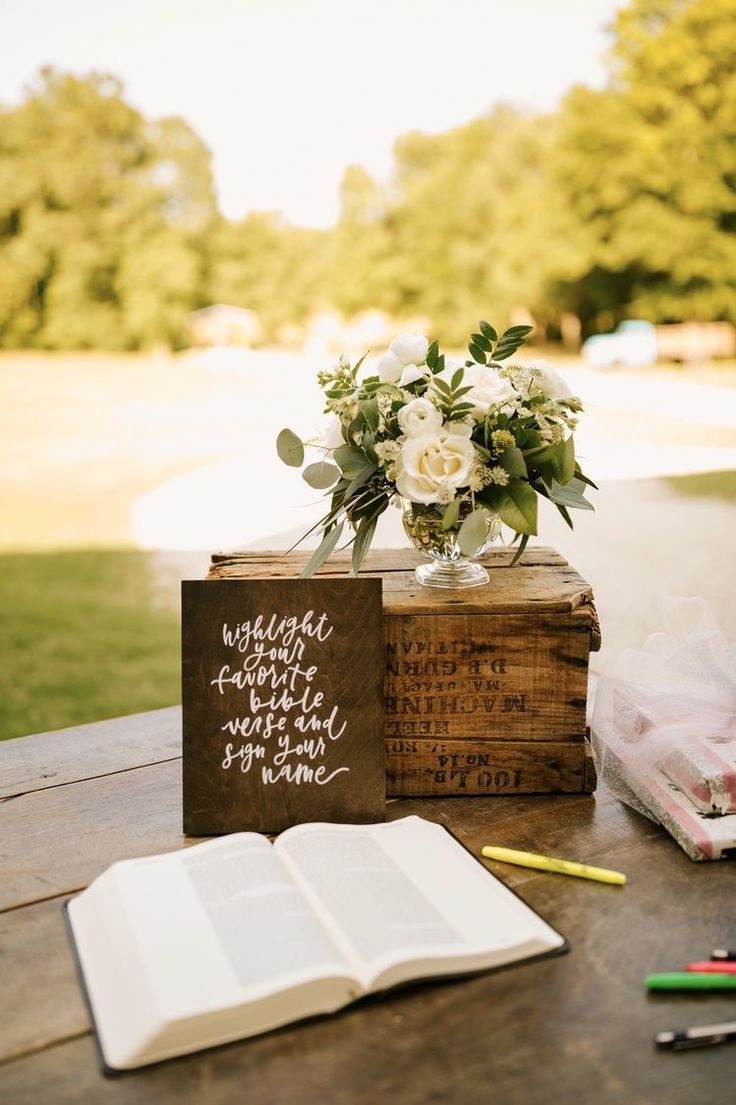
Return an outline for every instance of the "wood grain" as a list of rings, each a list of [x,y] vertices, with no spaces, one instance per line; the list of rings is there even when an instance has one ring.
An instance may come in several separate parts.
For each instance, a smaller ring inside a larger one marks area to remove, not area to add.
[[[525,552],[518,566],[510,568],[513,550],[491,550],[482,562],[489,570],[492,579],[488,585],[463,591],[449,592],[420,586],[415,580],[414,568],[421,559],[411,550],[382,550],[370,551],[360,576],[381,576],[384,580],[384,612],[388,614],[432,614],[452,611],[460,606],[465,613],[543,613],[568,612],[582,605],[592,605],[593,597],[589,584],[554,550],[541,548]],[[208,578],[289,577],[299,574],[308,559],[309,553],[244,552],[218,555],[213,560]],[[337,577],[346,575],[350,563],[344,555],[334,555],[318,572],[318,576]]]
[[[387,793],[391,796],[422,796],[454,793],[460,795],[495,795],[553,793],[579,793],[586,790],[586,744],[581,741],[556,741],[424,740],[388,739],[387,744]]]
[[[365,572],[382,577],[386,673],[385,678],[386,736],[391,742],[390,793],[463,793],[468,784],[463,768],[447,772],[427,753],[421,765],[415,753],[397,751],[417,740],[530,742],[512,769],[514,775],[524,767],[525,790],[554,791],[574,789],[591,792],[595,773],[586,772],[582,747],[585,735],[589,654],[600,645],[600,632],[591,589],[570,565],[552,549],[536,548],[525,552],[518,567],[511,569],[509,550],[492,550],[485,561],[490,571],[489,585],[464,591],[446,591],[418,586],[413,571],[418,556],[412,549],[371,551]],[[232,580],[270,573],[286,578],[302,569],[307,554],[257,552],[215,555],[209,577]],[[332,577],[346,570],[347,559],[338,556],[320,569]],[[563,741],[579,743],[559,752],[542,746]]]
[[[446,825],[476,856],[486,843],[564,856],[626,871],[629,881],[623,889],[488,862],[488,867],[571,940],[570,955],[467,980],[417,986],[362,1004],[340,1014],[108,1081],[99,1072],[82,1005],[63,928],[60,898],[13,910],[0,919],[5,1000],[0,1015],[0,1098],[12,1105],[226,1105],[245,1096],[251,1105],[295,1105],[322,1100],[339,1105],[373,1105],[378,1098],[404,1105],[449,1101],[454,1105],[475,1105],[492,1097],[506,1105],[709,1105],[720,1105],[733,1097],[733,1055],[727,1047],[678,1056],[655,1052],[651,1036],[661,1028],[733,1017],[733,1001],[726,996],[645,995],[644,974],[678,966],[732,940],[736,894],[729,862],[692,864],[661,828],[622,806],[601,787],[593,800],[580,795],[493,798],[407,798],[388,805],[389,818],[417,814]],[[61,785],[5,803],[5,819],[16,805],[24,810],[17,859],[30,867],[46,849],[58,887],[95,874],[115,858],[154,852],[182,844],[178,782],[171,765],[145,765],[153,732],[163,736],[165,717],[141,723],[138,744],[141,767],[112,776]],[[78,830],[92,816],[103,818],[102,833]]]
[[[182,584],[183,778],[184,832],[196,835],[242,831],[277,832],[294,825],[318,821],[360,823],[382,820],[385,802],[385,772],[381,582],[375,579],[251,579],[236,581],[189,581]]]
[[[28,793],[3,803],[0,843],[0,911],[79,890],[117,859],[141,856],[184,847],[191,843],[181,832],[181,759]]]
[[[0,743],[0,799],[141,766],[142,762],[153,763],[174,759],[181,755],[181,709],[178,706],[70,728],[35,736],[33,740],[23,737]],[[145,747],[145,760],[140,759]]]
[[[433,736],[447,739],[536,740],[583,739],[585,734],[590,622],[584,610],[565,614],[528,616],[456,613],[425,617],[401,615],[385,617],[384,626],[386,641],[386,736]]]
[[[6,912],[0,916],[0,948],[3,964],[3,999],[0,1003],[0,1062],[34,1051],[60,1041],[89,1033],[90,1025],[62,918],[63,897]]]

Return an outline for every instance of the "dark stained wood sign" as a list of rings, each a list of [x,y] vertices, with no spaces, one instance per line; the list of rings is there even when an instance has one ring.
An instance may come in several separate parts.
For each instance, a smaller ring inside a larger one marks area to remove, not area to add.
[[[183,791],[184,833],[203,835],[244,831],[276,832],[295,824],[316,821],[366,823],[385,819],[384,663],[381,584],[379,579],[323,579],[263,579],[183,581],[182,590]]]

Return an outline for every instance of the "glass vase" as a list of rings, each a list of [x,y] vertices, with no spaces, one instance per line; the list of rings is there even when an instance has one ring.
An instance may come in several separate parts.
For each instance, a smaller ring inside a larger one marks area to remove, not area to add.
[[[458,545],[458,534],[461,523],[472,511],[472,503],[462,503],[457,525],[446,532],[442,524],[446,506],[417,504],[402,497],[401,502],[404,529],[415,548],[431,562],[416,567],[415,575],[418,582],[424,586],[452,589],[476,587],[490,582],[488,572],[482,565],[473,562],[487,551],[500,534],[502,523],[498,515],[487,513],[486,537],[470,554],[462,553]]]

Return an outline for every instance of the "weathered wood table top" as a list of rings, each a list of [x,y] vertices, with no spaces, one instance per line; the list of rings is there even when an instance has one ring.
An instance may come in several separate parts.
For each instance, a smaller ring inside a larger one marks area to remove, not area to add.
[[[734,1100],[736,1045],[675,1054],[655,1052],[651,1037],[660,1029],[736,1018],[736,995],[646,996],[642,983],[647,972],[681,968],[688,960],[706,958],[712,947],[736,945],[736,872],[729,862],[694,864],[663,831],[600,790],[593,796],[404,799],[388,805],[388,818],[415,813],[446,825],[475,853],[486,842],[577,858],[627,872],[630,881],[624,889],[494,864],[490,867],[572,943],[569,955],[465,980],[420,985],[357,1005],[342,1013],[112,1079],[101,1076],[62,920],[62,904],[115,860],[180,848],[191,842],[181,835],[180,710],[173,708],[0,744],[1,904],[0,1100],[8,1105],[138,1103],[285,1105],[372,1105],[376,1102],[525,1105],[577,1102],[581,1105],[721,1105]]]

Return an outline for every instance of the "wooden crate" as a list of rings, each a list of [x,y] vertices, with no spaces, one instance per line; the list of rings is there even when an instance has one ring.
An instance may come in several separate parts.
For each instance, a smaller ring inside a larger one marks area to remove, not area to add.
[[[591,588],[559,554],[547,548],[530,548],[512,570],[508,566],[513,554],[506,549],[494,550],[484,559],[492,577],[488,586],[453,592],[419,586],[413,575],[418,555],[412,550],[372,550],[361,574],[382,576],[386,658],[387,789],[390,796],[509,794],[592,791],[596,780],[586,736],[586,705],[589,653],[600,647],[600,633]],[[280,577],[298,575],[309,553],[252,552],[214,555],[208,578]],[[347,555],[334,556],[317,574],[339,576],[347,571]]]

